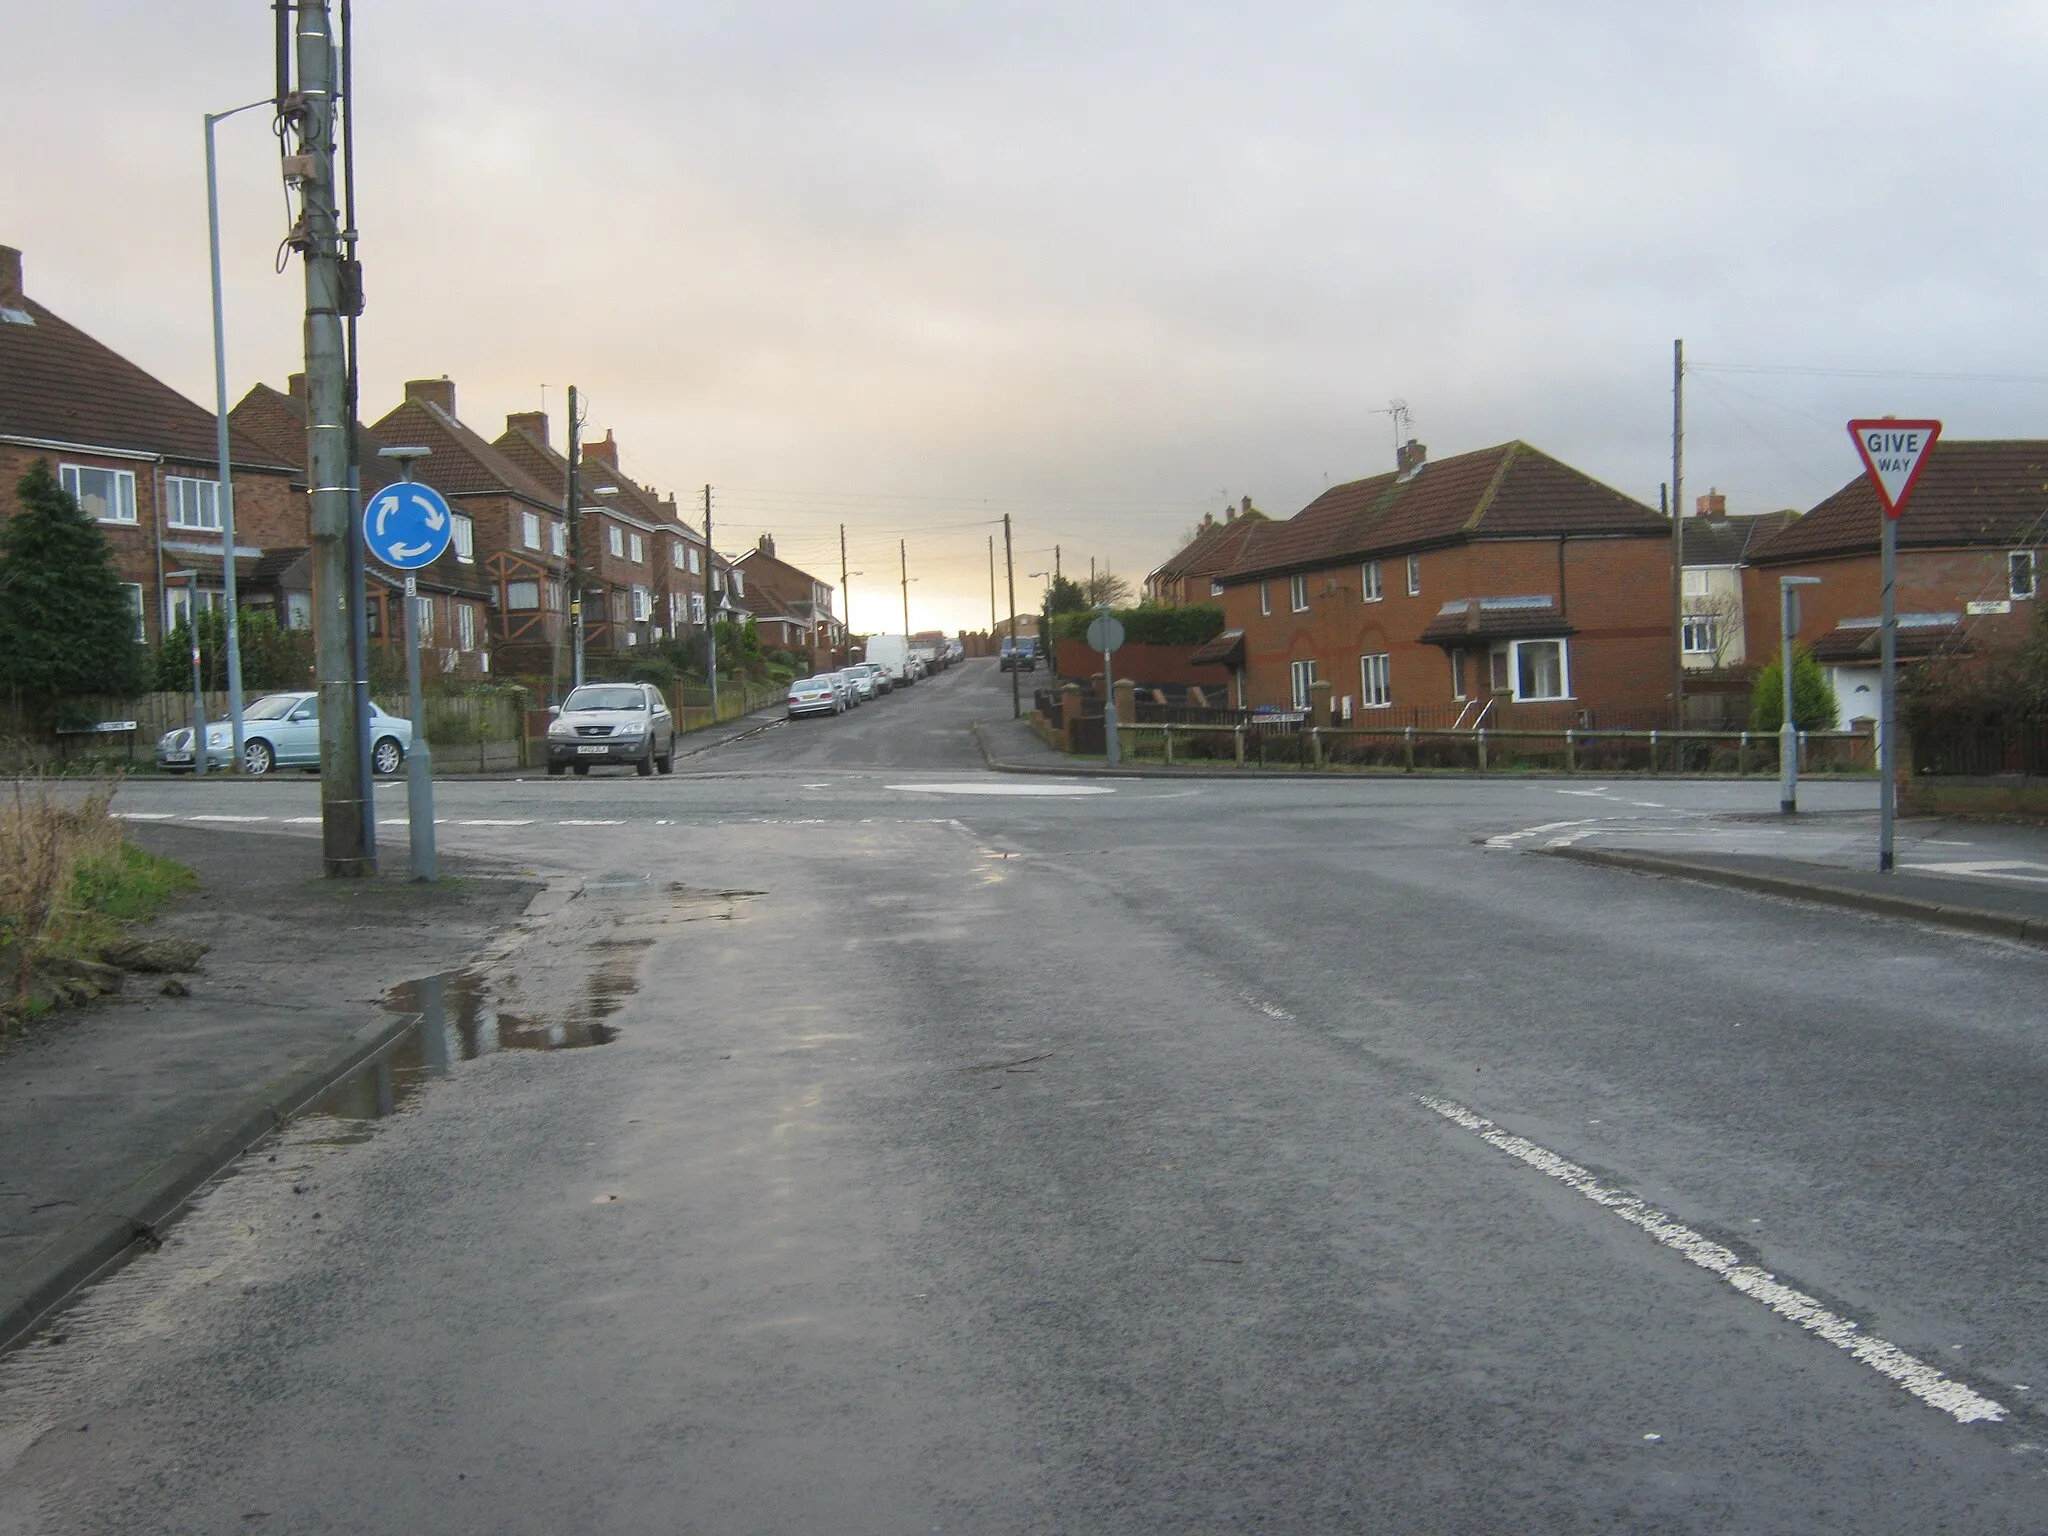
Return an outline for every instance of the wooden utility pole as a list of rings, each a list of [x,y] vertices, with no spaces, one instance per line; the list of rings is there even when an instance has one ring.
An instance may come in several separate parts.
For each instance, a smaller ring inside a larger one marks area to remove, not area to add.
[[[566,583],[568,594],[572,650],[572,687],[581,687],[585,680],[585,619],[583,611],[584,589],[583,575],[584,563],[580,524],[580,473],[581,425],[578,414],[578,389],[572,383],[567,390],[568,427],[565,517],[569,557]]]
[[[315,605],[315,673],[319,698],[323,872],[329,877],[362,877],[376,873],[364,826],[375,818],[357,716],[350,639],[349,542],[356,537],[348,476],[347,372],[342,317],[351,307],[344,280],[335,194],[334,158],[335,50],[326,0],[301,0],[296,9],[297,91],[280,104],[311,173],[300,177],[301,220],[291,239],[305,263],[305,345],[309,489]]]
[[[1683,383],[1684,365],[1683,340],[1673,342],[1673,407],[1671,492],[1673,616],[1673,729],[1684,729],[1684,523],[1683,460],[1684,410]]]
[[[839,537],[842,571],[842,622],[844,638],[839,652],[842,663],[850,652],[850,593],[845,526],[843,522],[839,527]]]
[[[704,578],[706,621],[705,626],[707,680],[714,725],[718,717],[718,694],[716,640],[717,615],[714,580],[715,557],[712,541],[712,487],[707,483],[703,488],[705,547],[705,567]]]
[[[911,632],[908,595],[907,558],[907,542],[899,539],[899,558],[901,570],[901,582],[903,609],[903,632],[907,649]]]
[[[994,638],[998,623],[998,617],[993,538],[992,533],[988,538],[989,568],[991,608],[991,621],[990,636]]]
[[[1009,632],[1014,652],[1016,635],[1016,611],[1011,519],[1009,514],[1004,514],[1003,520],[1005,533],[1005,565],[1007,574],[1010,616]],[[1013,659],[1011,670],[1013,703],[1013,718],[1021,718],[1021,688],[1018,671]],[[1039,642],[1042,648],[1047,637],[1041,636]]]

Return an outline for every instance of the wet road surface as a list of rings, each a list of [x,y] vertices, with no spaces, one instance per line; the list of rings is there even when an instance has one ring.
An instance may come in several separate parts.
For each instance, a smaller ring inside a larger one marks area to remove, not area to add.
[[[1007,715],[1007,688],[984,665],[832,721],[802,722],[693,759],[673,778],[443,784],[443,842],[588,882],[547,934],[454,986],[436,1037],[241,1165],[150,1254],[93,1289],[36,1344],[0,1362],[0,1531],[1387,1531],[2036,1531],[2048,1526],[2044,1248],[2042,953],[1893,922],[1522,856],[1503,834],[1583,815],[1550,784],[1019,780],[982,774],[964,722]],[[309,785],[209,789],[223,836],[307,835]],[[1657,811],[1767,809],[1775,785],[1656,785]],[[190,818],[195,785],[123,792],[131,810]],[[1812,786],[1837,812],[1859,812],[1859,786]]]

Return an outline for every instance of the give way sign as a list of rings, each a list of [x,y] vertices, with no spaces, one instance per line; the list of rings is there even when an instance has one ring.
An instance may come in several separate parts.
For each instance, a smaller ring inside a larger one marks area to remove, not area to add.
[[[1886,517],[1895,520],[1901,516],[1927,459],[1943,428],[1938,420],[1881,419],[1851,421],[1847,426],[1881,499]]]

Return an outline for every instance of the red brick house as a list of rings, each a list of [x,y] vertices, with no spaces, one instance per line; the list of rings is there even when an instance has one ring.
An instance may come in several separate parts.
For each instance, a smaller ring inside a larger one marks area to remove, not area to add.
[[[1291,519],[1254,526],[1234,567],[1219,577],[1227,631],[1195,658],[1232,667],[1240,705],[1308,708],[1326,683],[1333,717],[1359,724],[1528,726],[1650,724],[1668,709],[1673,650],[1669,522],[1662,515],[1524,443],[1512,442],[1430,464],[1418,443],[1405,446],[1398,471],[1331,488]]]
[[[153,645],[176,623],[188,600],[186,582],[165,583],[165,572],[196,570],[202,608],[219,606],[224,584],[222,521],[217,492],[216,417],[24,294],[21,252],[0,245],[0,520],[15,515],[15,485],[41,459],[103,530],[137,615],[137,637]],[[311,540],[305,505],[292,488],[294,458],[230,429],[230,469],[234,498],[237,584],[256,580],[259,565],[280,550],[304,550]]]
[[[1984,654],[2017,645],[2035,616],[2048,537],[2048,440],[1942,440],[1933,447],[1898,527],[1896,609],[1899,615],[1898,656],[1910,662],[1942,652]],[[1817,576],[1819,584],[1801,590],[1799,639],[1829,671],[1843,727],[1878,715],[1881,505],[1867,477],[1861,474],[1752,552],[1744,574],[1747,642],[1752,661],[1766,661],[1779,650],[1779,576]]]
[[[1169,606],[1187,606],[1216,603],[1223,594],[1222,576],[1238,563],[1255,529],[1268,521],[1265,514],[1254,508],[1248,495],[1237,508],[1227,508],[1221,521],[1206,512],[1191,541],[1147,575],[1142,588],[1145,602]]]
[[[450,547],[441,557],[416,572],[423,632],[423,663],[429,675],[483,677],[491,675],[490,622],[493,594],[482,573],[476,553],[474,521],[470,513],[457,510]],[[230,412],[230,422],[249,438],[295,460],[294,492],[307,497],[304,374],[292,374],[283,393],[266,384],[256,384]],[[308,549],[274,551],[261,562],[243,595],[244,602],[273,605],[281,618],[297,627],[300,613],[311,614],[311,561]],[[404,574],[365,554],[367,625],[372,643],[401,651],[405,640]],[[384,442],[359,424],[355,434],[361,492],[365,502],[403,473],[394,462],[379,456]]]
[[[844,623],[833,611],[834,586],[777,557],[772,535],[762,534],[755,547],[740,554],[733,567],[755,607],[757,628],[763,648],[781,649],[807,655],[814,671],[843,666],[847,655]]]
[[[567,546],[559,489],[552,491],[456,416],[454,383],[445,378],[408,381],[405,401],[372,425],[371,431],[383,445],[426,446],[432,453],[415,464],[414,478],[433,486],[468,523],[471,561],[491,604],[489,647],[498,673],[532,677],[561,675],[567,654],[566,598]],[[438,637],[440,613],[432,619]]]

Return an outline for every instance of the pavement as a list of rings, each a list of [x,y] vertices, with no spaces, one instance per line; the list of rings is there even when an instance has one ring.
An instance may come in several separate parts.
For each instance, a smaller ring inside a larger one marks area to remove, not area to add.
[[[974,665],[837,720],[774,726],[651,781],[618,774],[439,785],[444,850],[575,880],[577,895],[492,959],[439,1038],[287,1127],[0,1365],[0,1533],[65,1531],[1180,1532],[1226,1531],[2039,1532],[2048,1502],[2048,1192],[2041,950],[1919,922],[1572,862],[1564,848],[1855,861],[1869,786],[1815,784],[1789,855],[1770,783],[991,774],[968,727],[1003,725],[1008,680]],[[312,786],[171,783],[124,790],[130,812],[242,850],[311,839]],[[1968,889],[2026,888],[2024,832],[1959,827],[1900,846]]]

